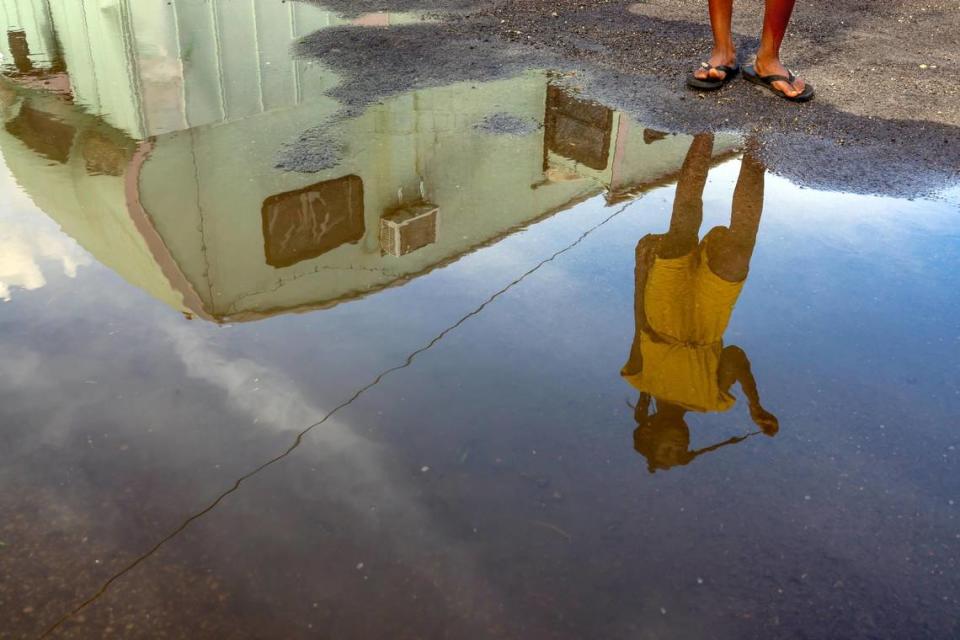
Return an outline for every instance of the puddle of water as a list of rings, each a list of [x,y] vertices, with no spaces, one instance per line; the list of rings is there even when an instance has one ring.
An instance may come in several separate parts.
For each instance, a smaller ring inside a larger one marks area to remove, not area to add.
[[[109,11],[51,2],[44,22],[28,23],[29,2],[16,2],[21,17],[8,17],[3,106],[0,236],[0,481],[1,618],[12,637],[165,637],[513,637],[532,638],[949,637],[956,632],[958,547],[955,421],[958,414],[958,191],[914,201],[810,190],[768,174],[734,134],[671,136],[554,88],[547,73],[426,89],[394,97],[337,123],[332,136],[303,136],[341,108],[324,93],[339,81],[328,69],[289,58],[290,40],[347,20],[300,2],[230,11],[217,2]],[[311,174],[275,168],[292,153],[320,160]]]

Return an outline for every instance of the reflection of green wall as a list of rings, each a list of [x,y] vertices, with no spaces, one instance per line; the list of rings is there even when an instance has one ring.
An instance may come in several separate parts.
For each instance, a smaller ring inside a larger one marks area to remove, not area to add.
[[[544,180],[544,130],[517,137],[480,133],[473,127],[486,116],[504,112],[542,125],[547,99],[547,77],[538,71],[507,80],[421,90],[387,100],[361,116],[336,124],[334,133],[347,143],[342,160],[335,168],[310,175],[277,171],[273,165],[280,145],[327,121],[340,106],[324,94],[338,79],[322,65],[292,60],[288,51],[293,38],[339,21],[333,14],[300,2],[237,5],[226,0],[155,3],[126,0],[0,0],[3,7],[35,8],[49,2],[48,21],[34,23],[32,39],[50,38],[56,25],[76,100],[75,107],[53,97],[27,93],[30,103],[77,129],[78,138],[95,131],[133,148],[133,139],[153,135],[151,154],[139,175],[89,175],[75,143],[65,164],[52,164],[5,131],[0,144],[27,192],[85,248],[124,277],[177,309],[185,308],[177,273],[182,273],[209,315],[251,317],[263,312],[325,304],[388,285],[441,264],[606,187],[649,182],[679,169],[689,139],[675,136],[647,145],[641,128],[615,113],[609,163],[605,171],[593,171],[551,153],[550,163],[568,168],[572,180]],[[358,243],[341,245],[318,257],[279,269],[266,265],[260,209],[265,198],[349,175],[362,178],[366,234]],[[402,257],[381,256],[378,241],[379,219],[384,212],[420,197],[421,183],[425,198],[440,207],[439,241]],[[163,244],[148,246],[126,202],[125,186],[132,186]]]
[[[332,115],[338,105],[328,100],[311,105],[161,137],[140,181],[143,202],[176,260],[214,317],[234,316],[323,304],[384,286],[447,261],[516,227],[611,185],[615,147],[622,147],[616,186],[633,186],[651,182],[678,171],[691,138],[674,135],[647,145],[641,127],[629,122],[615,128],[607,171],[594,171],[569,163],[584,179],[544,184],[542,128],[524,136],[496,136],[478,132],[474,126],[488,114],[504,112],[538,123],[543,122],[547,81],[543,73],[532,72],[513,79],[475,85],[466,83],[415,92],[388,100],[358,118],[337,125],[336,130],[348,144],[343,159],[334,169],[308,175],[280,172],[272,167],[278,145]],[[342,245],[323,255],[278,270],[266,263],[260,206],[267,197],[353,174],[363,179],[366,236],[359,243]],[[441,208],[439,242],[403,257],[381,256],[377,234],[381,215],[401,203],[414,201],[420,196],[421,182],[426,199]],[[717,153],[728,150],[738,141],[732,136],[718,140]]]
[[[394,98],[334,127],[347,145],[343,159],[335,168],[311,175],[278,171],[272,166],[280,145],[332,115],[339,105],[328,97],[307,105],[260,114],[225,124],[202,126],[157,137],[139,176],[125,163],[126,176],[89,175],[76,140],[65,164],[52,163],[4,131],[0,143],[13,171],[37,204],[94,256],[138,286],[177,309],[187,308],[177,288],[168,281],[171,264],[157,265],[167,257],[145,243],[126,201],[125,185],[134,179],[140,202],[178,270],[197,293],[206,316],[245,318],[276,311],[324,305],[385,286],[449,261],[514,229],[604,189],[612,181],[613,161],[605,171],[593,171],[554,156],[552,163],[565,163],[583,178],[554,182],[544,181],[542,128],[524,136],[499,136],[478,132],[474,125],[492,113],[507,113],[539,124],[543,121],[547,81],[543,73],[532,72],[513,79],[477,85],[464,84],[420,91]],[[366,235],[357,243],[341,245],[318,257],[279,269],[266,264],[260,207],[268,197],[349,175],[363,179]],[[680,168],[690,138],[673,135],[647,145],[640,126],[615,127],[610,154],[622,149],[617,170],[635,184],[650,183]],[[439,242],[402,257],[381,256],[377,235],[381,215],[401,203],[418,200],[422,188],[425,198],[441,208]],[[56,98],[29,93],[30,105],[76,129],[78,141],[94,133],[114,140],[132,158],[134,142],[115,129]],[[735,138],[718,140],[718,153],[730,148]]]
[[[507,112],[538,123],[543,119],[546,83],[543,73],[531,73],[515,79],[478,85],[460,85],[417,92],[394,98],[337,127],[348,148],[343,159],[334,169],[308,175],[279,172],[272,165],[278,142],[290,139],[331,114],[337,107],[330,101],[216,127],[204,127],[159,138],[141,179],[142,201],[181,268],[203,298],[214,316],[323,303],[388,284],[400,277],[425,270],[580,197],[600,191],[595,182],[583,180],[531,188],[542,179],[543,130],[522,137],[489,135],[476,131],[473,126],[490,113]],[[343,245],[322,256],[280,270],[266,265],[260,208],[266,197],[351,174],[363,179],[366,236],[360,243]],[[381,214],[399,204],[398,191],[407,203],[419,197],[422,179],[426,198],[442,209],[439,242],[401,258],[380,255],[377,233]],[[170,179],[183,188],[170,190]]]

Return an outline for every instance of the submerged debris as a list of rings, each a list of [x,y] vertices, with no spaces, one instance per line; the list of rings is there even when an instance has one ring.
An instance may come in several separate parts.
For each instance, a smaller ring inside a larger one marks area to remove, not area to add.
[[[337,166],[343,157],[346,149],[346,144],[334,135],[328,133],[329,129],[325,127],[316,127],[305,132],[294,141],[283,146],[275,161],[275,168],[283,170],[301,173],[315,173]]]
[[[480,121],[474,127],[475,130],[492,135],[524,136],[529,135],[542,128],[541,123],[529,118],[520,117],[507,113],[500,112],[488,115]]]

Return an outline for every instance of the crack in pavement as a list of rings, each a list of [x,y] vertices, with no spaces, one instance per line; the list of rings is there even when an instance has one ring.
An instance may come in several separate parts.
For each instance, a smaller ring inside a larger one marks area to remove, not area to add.
[[[546,265],[576,247],[594,232],[621,214],[638,201],[638,199],[626,203],[608,216],[582,233],[577,239],[538,263],[489,297],[477,307],[443,330],[427,343],[407,356],[403,363],[382,371],[370,382],[356,390],[350,397],[332,409],[320,419],[301,430],[287,449],[237,479],[230,488],[220,494],[204,508],[189,516],[179,525],[150,548],[104,582],[97,591],[64,614],[40,635],[40,639],[50,637],[69,619],[93,604],[107,593],[112,585],[147,560],[196,521],[212,511],[230,495],[238,490],[245,481],[292,454],[301,444],[306,435],[332,418],[335,414],[351,405],[365,393],[377,385],[390,374],[408,368],[418,356],[429,350],[470,319],[480,314],[485,308]]]

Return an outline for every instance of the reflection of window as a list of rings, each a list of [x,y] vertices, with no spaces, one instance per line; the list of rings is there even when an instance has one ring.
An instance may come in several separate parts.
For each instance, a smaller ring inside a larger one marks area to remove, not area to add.
[[[58,46],[48,59],[42,61],[43,67],[39,69],[34,62],[34,57],[30,50],[27,34],[22,30],[12,30],[7,32],[8,48],[11,54],[12,65],[5,65],[4,74],[12,77],[25,76],[30,76],[42,78],[66,72],[66,66]]]
[[[13,60],[14,66],[19,74],[27,74],[33,71],[33,64],[30,55],[29,43],[25,32],[21,30],[8,31],[8,44]]]
[[[358,176],[350,175],[345,177],[316,184],[303,189],[272,196],[265,200],[262,207],[262,220],[267,264],[276,267],[286,267],[308,259],[317,257],[346,243],[360,242],[364,234],[363,182]]]
[[[17,116],[6,123],[5,127],[8,132],[20,140],[31,149],[49,159],[61,163],[66,163],[69,157],[75,133],[75,128],[56,119],[49,114],[34,109],[24,103]]]
[[[437,242],[439,229],[439,210],[435,205],[421,202],[390,212],[382,217],[380,223],[380,245],[383,253],[399,257],[413,252]]]
[[[595,170],[604,170],[607,166],[612,132],[613,112],[604,106],[580,100],[571,96],[554,86],[548,86],[545,118],[545,143],[548,150],[575,161]]]

